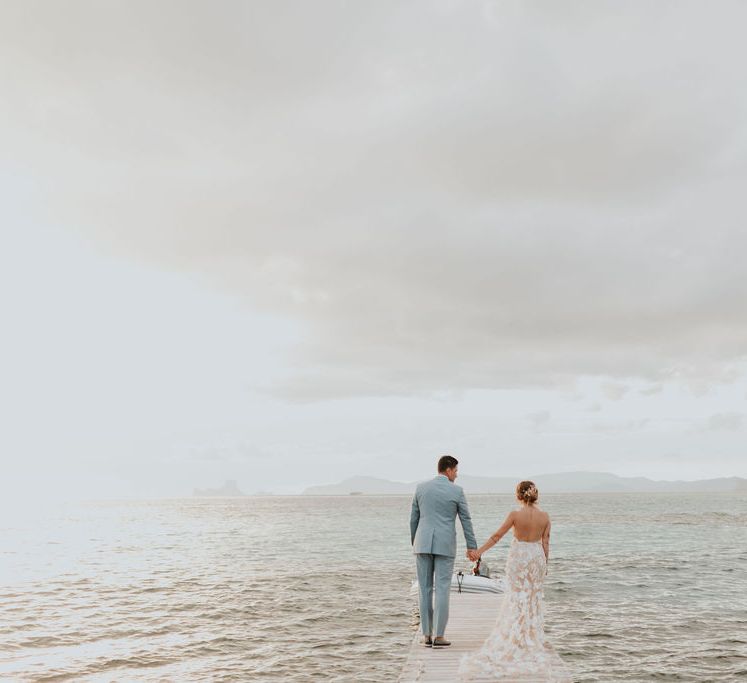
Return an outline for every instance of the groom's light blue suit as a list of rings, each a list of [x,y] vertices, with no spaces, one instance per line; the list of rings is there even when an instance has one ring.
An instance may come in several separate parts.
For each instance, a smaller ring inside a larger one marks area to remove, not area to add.
[[[443,636],[448,618],[450,588],[456,552],[456,541],[455,518],[459,516],[468,549],[476,549],[477,545],[470,515],[463,489],[450,481],[446,475],[440,473],[434,479],[418,484],[413,498],[410,521],[411,539],[416,559],[416,566],[420,593],[419,597],[421,628],[425,636]],[[432,601],[435,591],[435,609]]]

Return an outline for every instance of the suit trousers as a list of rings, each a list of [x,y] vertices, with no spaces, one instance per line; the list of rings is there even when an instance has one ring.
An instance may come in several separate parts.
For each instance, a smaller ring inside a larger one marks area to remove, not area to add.
[[[424,635],[433,637],[444,636],[449,614],[449,602],[451,582],[455,560],[455,556],[451,556],[417,553],[416,558],[416,565],[419,588],[419,606],[421,626]]]

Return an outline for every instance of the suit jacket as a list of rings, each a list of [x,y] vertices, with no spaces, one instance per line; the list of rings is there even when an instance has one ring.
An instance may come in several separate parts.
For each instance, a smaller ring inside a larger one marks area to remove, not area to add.
[[[456,541],[455,518],[459,516],[466,542],[467,548],[477,548],[471,518],[463,489],[449,480],[445,475],[439,474],[434,479],[418,484],[413,498],[410,521],[411,539],[414,553],[427,553],[454,557],[456,553]]]

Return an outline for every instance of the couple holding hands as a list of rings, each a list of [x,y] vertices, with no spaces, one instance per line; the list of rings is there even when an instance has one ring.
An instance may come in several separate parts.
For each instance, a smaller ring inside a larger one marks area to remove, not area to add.
[[[416,560],[421,627],[425,646],[440,649],[452,644],[444,635],[448,620],[450,591],[456,552],[455,518],[459,516],[465,538],[468,558],[475,563],[511,529],[513,536],[505,567],[505,590],[493,629],[478,652],[462,655],[459,670],[459,680],[466,681],[487,676],[499,680],[521,680],[526,677],[560,682],[571,681],[563,663],[544,635],[544,603],[543,586],[549,560],[550,516],[536,505],[540,494],[532,481],[521,481],[516,488],[518,508],[509,512],[501,526],[478,548],[464,491],[455,482],[458,472],[458,460],[446,454],[438,460],[438,476],[418,485],[413,498],[410,520],[411,539]]]

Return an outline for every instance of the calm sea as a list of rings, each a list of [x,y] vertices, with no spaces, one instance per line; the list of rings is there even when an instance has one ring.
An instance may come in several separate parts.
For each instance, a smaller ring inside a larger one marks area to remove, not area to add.
[[[408,528],[410,497],[349,497],[264,497],[67,504],[29,515],[2,518],[0,577],[0,679],[23,681],[396,681],[415,627],[409,588],[414,575]],[[723,681],[747,679],[747,496],[734,494],[547,495],[540,501],[553,518],[551,561],[546,590],[548,636],[572,669],[575,681]],[[509,496],[468,496],[479,543],[496,528],[513,503]],[[502,570],[508,544],[506,538],[485,557],[493,570]]]

